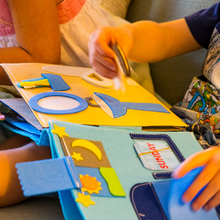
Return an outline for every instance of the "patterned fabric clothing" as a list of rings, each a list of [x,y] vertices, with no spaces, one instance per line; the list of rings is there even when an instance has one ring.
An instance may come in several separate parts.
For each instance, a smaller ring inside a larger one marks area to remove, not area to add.
[[[188,126],[186,129],[188,131],[193,132],[196,138],[200,144],[203,148],[204,149],[206,149],[213,146],[220,146],[220,130],[215,130],[215,132],[214,133],[210,126],[202,124],[198,121],[196,122],[190,119],[189,118],[188,116],[174,108],[171,108],[171,111],[183,120]]]

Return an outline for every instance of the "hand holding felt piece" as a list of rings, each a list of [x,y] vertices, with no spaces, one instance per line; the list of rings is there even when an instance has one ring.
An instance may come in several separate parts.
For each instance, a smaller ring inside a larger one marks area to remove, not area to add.
[[[169,214],[169,219],[174,220],[178,219],[179,220],[186,220],[184,219],[191,220],[218,220],[218,218],[214,209],[208,212],[203,209],[201,209],[195,212],[192,208],[190,203],[184,203],[182,199],[182,195],[186,190],[192,183],[196,177],[203,169],[203,167],[200,167],[193,170],[188,173],[183,177],[179,179],[175,179],[171,181],[170,185],[169,194],[169,208],[168,206]],[[202,188],[196,196],[197,197],[202,193],[203,189]]]
[[[114,58],[117,65],[118,73],[118,75],[117,76],[113,78],[113,80],[115,87],[116,90],[120,89],[120,90],[124,92],[125,90],[126,77],[130,76],[130,67],[127,60],[125,55],[123,51],[117,43],[116,44],[112,44],[112,49],[113,49],[115,53],[115,57]]]
[[[186,160],[174,171],[173,175],[174,179],[179,179],[187,175],[192,170],[199,167],[204,166],[201,172],[196,177],[184,193],[181,200],[187,203],[192,201],[191,208],[196,211],[203,207],[207,211],[217,206],[220,202],[220,147],[214,147],[209,149],[195,154],[191,156]],[[194,197],[199,193],[202,188],[203,190],[197,198]]]

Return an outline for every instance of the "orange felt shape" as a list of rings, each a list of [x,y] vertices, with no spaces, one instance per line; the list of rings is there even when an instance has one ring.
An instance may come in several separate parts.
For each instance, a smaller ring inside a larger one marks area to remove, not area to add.
[[[83,176],[80,180],[83,186],[84,187],[88,189],[93,190],[97,189],[99,185],[98,184],[97,180],[92,177],[91,177],[87,175],[85,176]]]

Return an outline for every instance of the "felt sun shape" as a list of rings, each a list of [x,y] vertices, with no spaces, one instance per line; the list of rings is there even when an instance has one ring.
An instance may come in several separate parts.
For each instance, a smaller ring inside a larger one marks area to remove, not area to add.
[[[98,194],[100,190],[102,190],[101,186],[100,188],[101,183],[97,181],[95,177],[92,177],[87,174],[85,176],[81,175],[79,176],[80,178],[80,182],[81,180],[82,186],[83,186],[82,191],[86,191],[91,194],[94,193]]]
[[[86,208],[87,207],[91,205],[95,205],[95,201],[94,203],[90,198],[90,195],[86,195],[79,193],[78,194],[78,198],[74,201],[76,201],[83,204]]]

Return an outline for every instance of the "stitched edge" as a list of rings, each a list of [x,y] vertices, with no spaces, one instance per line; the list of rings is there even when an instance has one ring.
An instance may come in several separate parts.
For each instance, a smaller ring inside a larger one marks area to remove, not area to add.
[[[155,197],[157,201],[161,211],[163,215],[165,220],[168,220],[165,214],[158,198],[154,188],[152,184],[153,183],[148,182],[146,183],[139,184],[132,188],[131,194],[131,198],[133,206],[136,212],[138,219],[142,220],[142,219],[139,212],[138,212],[134,199],[134,194],[135,188],[136,190],[139,186],[140,187],[147,185],[150,185],[151,188],[153,193],[154,193]]]
[[[137,209],[136,204],[134,200],[134,193],[135,189],[141,186],[145,185],[149,185],[149,183],[143,183],[145,184],[137,185],[136,186],[132,188],[131,194],[131,198],[133,206],[137,215],[138,219],[142,220],[142,217],[141,219],[140,214]]]
[[[164,172],[162,173],[152,173],[153,177],[156,179],[167,179],[172,178],[169,176],[173,173],[171,172]]]
[[[166,220],[167,220],[167,218],[162,207],[157,195],[153,186],[151,182],[150,185],[154,194],[155,194],[156,199],[160,208],[163,215]],[[162,183],[164,182],[159,182]],[[157,181],[157,183],[158,183],[158,182]]]
[[[136,139],[149,140],[156,140],[160,139],[166,141],[168,143],[172,150],[175,155],[176,155],[180,162],[183,162],[185,159],[181,152],[179,150],[176,145],[173,141],[168,135],[164,134],[156,134],[158,135],[152,134],[139,134],[131,133],[129,134],[132,139]],[[158,137],[157,139],[157,137],[153,138],[149,138],[148,136],[160,136],[163,138]],[[177,153],[179,153],[182,158],[181,159]]]

